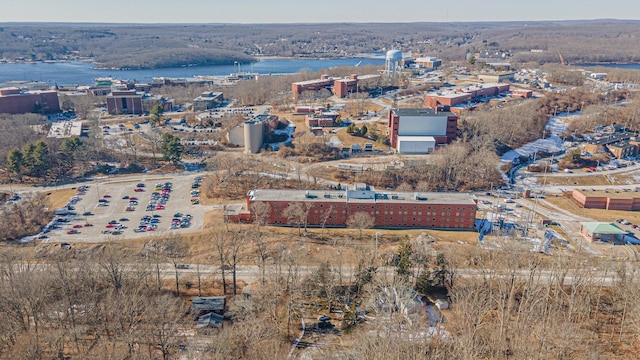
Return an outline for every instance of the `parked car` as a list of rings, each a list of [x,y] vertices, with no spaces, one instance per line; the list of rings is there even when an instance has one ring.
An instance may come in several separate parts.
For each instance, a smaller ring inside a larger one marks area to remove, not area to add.
[[[138,183],[136,186],[139,188],[144,188],[146,185],[143,183]]]
[[[142,192],[146,191],[142,188],[137,188],[133,190],[136,192]]]
[[[79,232],[79,231],[75,229],[70,229],[72,230],[68,230],[67,233],[68,234],[78,234]]]

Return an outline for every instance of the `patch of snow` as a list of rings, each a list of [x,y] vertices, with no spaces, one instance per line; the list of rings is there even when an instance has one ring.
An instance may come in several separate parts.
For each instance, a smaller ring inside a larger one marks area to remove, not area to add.
[[[296,128],[294,124],[290,121],[289,120],[288,126],[284,129],[277,129],[273,131],[274,134],[279,135],[283,135],[283,134],[288,136],[286,140],[278,143],[275,143],[269,144],[274,151],[279,149],[283,144],[290,143],[293,139],[293,135],[295,131]]]

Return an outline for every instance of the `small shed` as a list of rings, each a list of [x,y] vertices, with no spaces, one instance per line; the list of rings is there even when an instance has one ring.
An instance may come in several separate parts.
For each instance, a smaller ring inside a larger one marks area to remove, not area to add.
[[[435,301],[435,306],[440,310],[448,309],[449,308],[449,304],[446,300],[440,299],[439,299]]]
[[[621,229],[612,223],[600,222],[582,222],[580,231],[584,236],[593,241],[610,242],[616,244],[624,244],[624,240],[627,232]]]

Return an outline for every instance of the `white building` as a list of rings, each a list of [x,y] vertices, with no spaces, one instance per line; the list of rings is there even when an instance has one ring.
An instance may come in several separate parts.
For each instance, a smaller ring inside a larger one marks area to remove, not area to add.
[[[449,111],[437,111],[427,108],[416,108],[412,109],[390,109],[388,122],[389,130],[390,145],[402,154],[427,154],[433,152],[437,145],[443,145],[455,139],[457,128],[457,116]]]

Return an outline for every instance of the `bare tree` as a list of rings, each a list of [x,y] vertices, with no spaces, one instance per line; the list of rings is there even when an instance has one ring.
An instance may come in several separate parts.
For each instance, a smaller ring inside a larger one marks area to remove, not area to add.
[[[363,230],[371,228],[375,226],[375,218],[367,212],[359,211],[361,212],[356,212],[351,215],[347,220],[347,227],[359,230],[359,239],[362,240]]]
[[[231,255],[231,249],[229,245],[231,241],[229,232],[227,230],[220,228],[212,228],[211,237],[212,235],[212,241],[217,254],[217,261],[221,271],[222,284],[223,288],[223,294],[227,295],[226,272],[228,266],[228,262]]]
[[[321,216],[322,216],[321,221],[322,219],[321,226],[322,224],[321,231],[321,240],[324,240],[325,227],[327,222],[331,216],[335,215],[337,211],[334,209],[333,205],[330,205],[329,207],[323,210]]]
[[[176,295],[179,296],[180,295],[179,284],[179,278],[180,260],[186,256],[188,252],[188,246],[181,238],[177,237],[169,237],[162,240],[160,244],[162,252],[172,265],[174,269],[176,291]]]
[[[301,233],[301,226],[304,226],[305,233],[307,229],[309,211],[311,210],[312,204],[307,202],[294,202],[289,204],[287,208],[284,210],[283,214],[287,219],[289,223],[297,225],[298,231],[298,235],[302,234]]]

